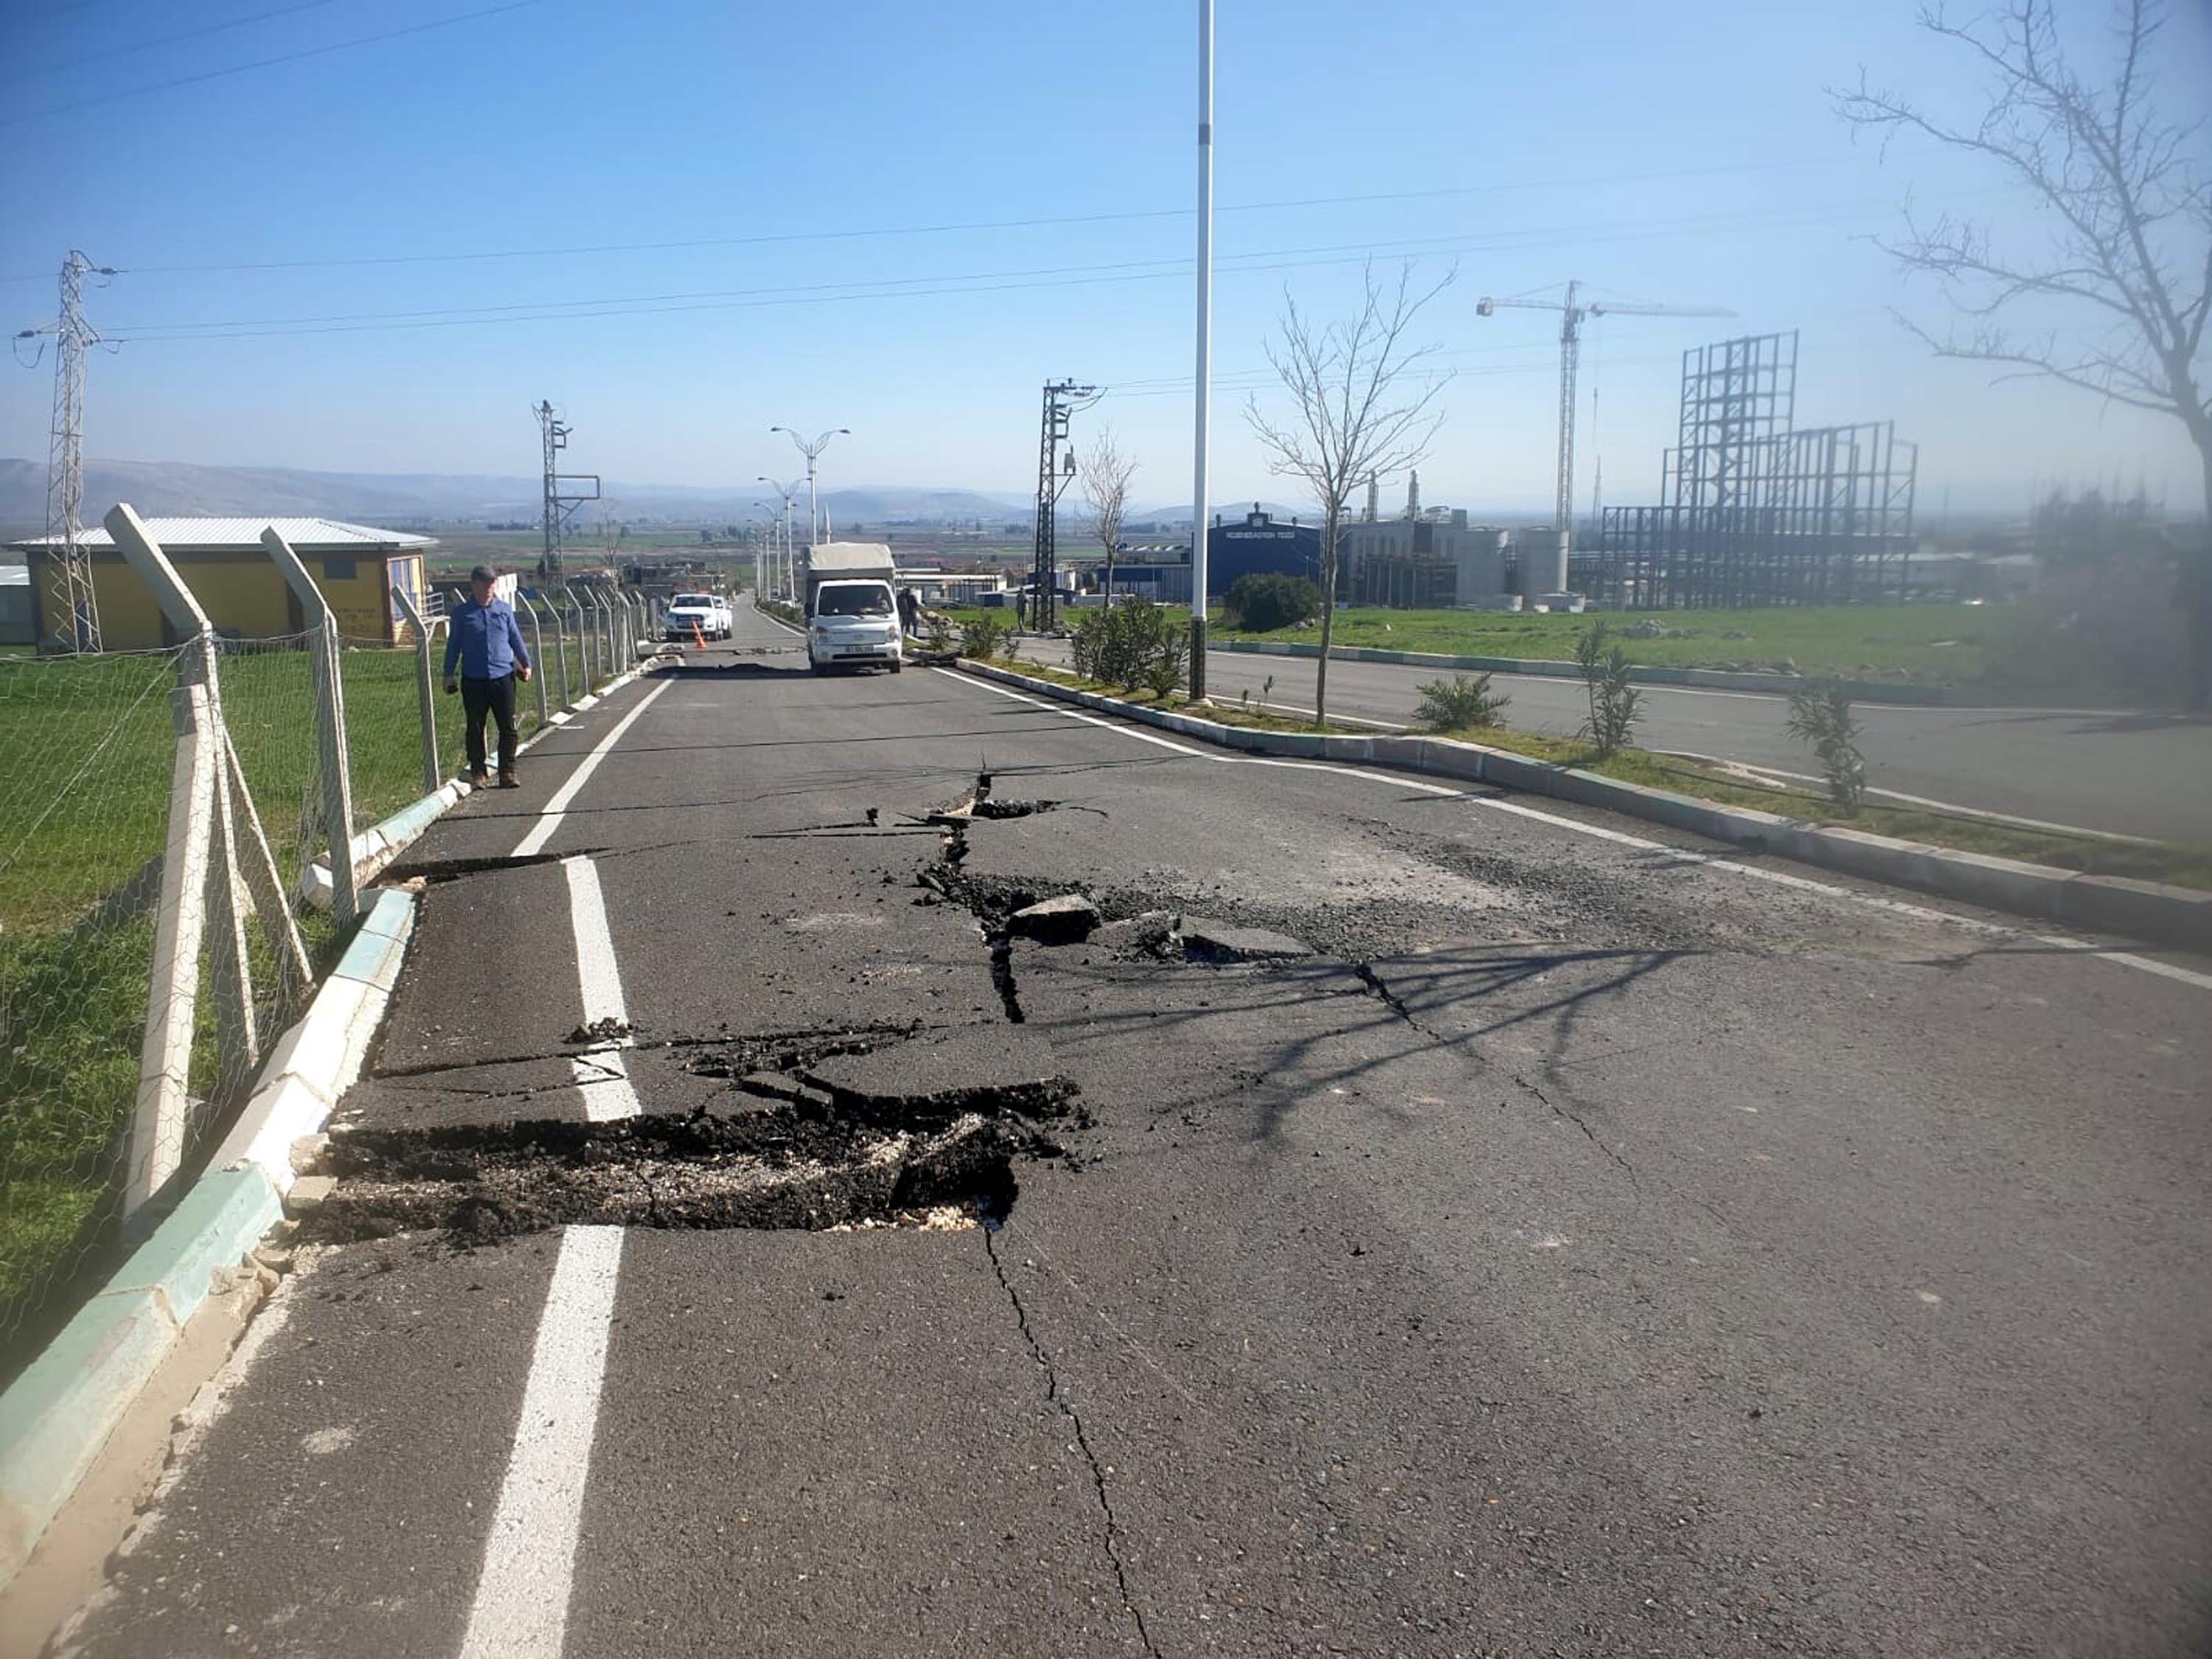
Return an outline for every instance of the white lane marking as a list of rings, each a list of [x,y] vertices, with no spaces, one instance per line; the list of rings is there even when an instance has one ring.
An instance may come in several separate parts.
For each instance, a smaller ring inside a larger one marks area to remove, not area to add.
[[[616,724],[580,763],[547,803],[537,824],[525,836],[515,849],[516,857],[527,857],[540,851],[559,827],[567,809],[614,744],[617,743],[633,724],[672,682],[665,680],[649,690],[634,708]]]
[[[2087,941],[2029,933],[2019,929],[1822,882],[1782,871],[1748,865],[1697,849],[1680,848],[1551,813],[1515,802],[1334,763],[1222,754],[1163,738],[1112,720],[940,668],[934,671],[981,689],[1187,755],[1222,763],[1268,766],[1359,778],[1441,796],[1455,796],[1480,806],[1522,817],[1638,850],[1663,854],[1670,860],[1727,872],[1918,921],[1942,923],[1994,937],[2021,939],[2144,971],[2212,992],[2212,975],[2130,952],[2111,950]]]
[[[596,866],[588,857],[574,857],[562,861],[568,884],[585,1027],[608,1019],[626,1027],[629,1023],[619,969]],[[587,1121],[605,1121],[639,1115],[642,1109],[627,1073],[622,1052],[632,1041],[626,1034],[572,1058],[572,1074],[583,1094]]]
[[[541,1318],[514,1444],[489,1536],[460,1659],[562,1659],[573,1580],[573,1571],[621,1261],[624,1230],[616,1225],[574,1225],[565,1229]]]

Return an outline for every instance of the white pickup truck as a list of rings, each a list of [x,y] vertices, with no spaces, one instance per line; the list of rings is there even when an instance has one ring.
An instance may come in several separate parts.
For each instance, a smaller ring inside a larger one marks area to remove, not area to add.
[[[902,633],[895,585],[896,574],[890,548],[884,544],[823,543],[805,550],[805,608],[810,667],[819,675],[838,669],[878,666],[897,674],[902,668]]]
[[[670,641],[726,641],[732,637],[734,626],[733,612],[728,600],[720,595],[702,592],[673,594],[664,612],[664,638]]]

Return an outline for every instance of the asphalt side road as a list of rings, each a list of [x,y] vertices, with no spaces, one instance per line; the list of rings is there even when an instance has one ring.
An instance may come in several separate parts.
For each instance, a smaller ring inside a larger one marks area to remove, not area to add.
[[[2108,949],[1731,858],[1615,818],[1371,771],[1236,758],[1039,704],[945,672],[817,679],[783,634],[747,611],[734,644],[627,689],[531,754],[521,792],[476,796],[410,853],[422,922],[369,1073],[342,1105],[332,1195],[307,1221],[289,1273],[63,1654],[573,1659],[637,1655],[2191,1656],[2212,1637],[2210,963]],[[1054,934],[1016,910],[1074,892],[1103,912]]]
[[[1856,706],[1871,783],[1880,788],[1992,812],[2196,845],[2212,844],[2212,720],[2150,714],[1995,708],[1924,708],[1862,702]],[[1638,743],[1648,748],[1695,754],[1804,775],[1816,769],[1808,748],[1786,732],[1787,699],[1763,694],[1644,685]],[[1329,667],[1331,714],[1401,725],[1412,721],[1420,686],[1443,671],[1335,659]],[[1218,697],[1249,696],[1311,710],[1316,665],[1310,660],[1215,651],[1208,656],[1209,691]],[[1553,677],[1496,673],[1494,684],[1512,696],[1507,723],[1527,731],[1571,737],[1588,714],[1581,683]],[[1024,654],[1064,666],[1069,660],[1065,640],[1024,639]]]

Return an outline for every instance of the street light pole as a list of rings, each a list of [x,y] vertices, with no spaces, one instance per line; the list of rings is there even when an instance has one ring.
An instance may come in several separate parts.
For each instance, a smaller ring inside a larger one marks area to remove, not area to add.
[[[795,556],[791,536],[790,511],[797,494],[799,480],[785,483],[762,475],[757,481],[769,483],[783,501],[783,574],[787,585],[786,598],[796,600]]]
[[[1191,617],[1188,691],[1192,702],[1206,700],[1206,542],[1209,455],[1210,346],[1213,160],[1212,156],[1214,0],[1199,0],[1199,75],[1196,330]]]
[[[783,426],[775,426],[770,428],[772,432],[782,432],[792,437],[794,443],[806,460],[810,515],[810,547],[820,532],[820,521],[816,490],[817,458],[826,447],[831,438],[836,435],[850,435],[850,428],[835,428],[821,433],[811,445],[800,437],[795,430]]]

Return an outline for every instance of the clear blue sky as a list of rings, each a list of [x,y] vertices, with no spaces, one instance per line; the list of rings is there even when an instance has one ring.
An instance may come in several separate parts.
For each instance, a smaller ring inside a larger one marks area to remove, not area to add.
[[[534,400],[566,406],[580,465],[629,481],[719,485],[799,469],[769,424],[853,427],[824,463],[828,482],[1030,489],[1039,382],[1062,374],[1124,389],[1099,407],[1143,464],[1136,492],[1147,504],[1188,499],[1194,28],[1190,0],[1073,8],[982,1],[765,7],[660,0],[613,6],[569,0],[5,0],[9,204],[0,277],[10,329],[51,317],[52,270],[71,245],[124,271],[91,298],[95,323],[125,344],[92,361],[87,450],[95,456],[370,471],[535,471]],[[1424,498],[1535,507],[1549,499],[1556,390],[1556,319],[1537,311],[1476,317],[1475,300],[1583,280],[1606,295],[1732,309],[1733,321],[1617,319],[1596,324],[1584,357],[1583,506],[1599,453],[1611,502],[1653,499],[1684,346],[1735,332],[1801,328],[1800,423],[1892,417],[1923,447],[1923,508],[2024,499],[2030,477],[2136,480],[2195,510],[2197,465],[2176,424],[1926,359],[1885,315],[1893,303],[1940,319],[1936,296],[1907,293],[1867,236],[1893,228],[1902,195],[2021,226],[2020,197],[1929,153],[1856,149],[1822,92],[1859,68],[1942,104],[1972,105],[1972,76],[1912,27],[1909,0],[1485,5],[1219,0],[1215,500],[1293,492],[1269,477],[1241,413],[1285,287],[1323,314],[1342,305],[1364,250],[1459,270],[1425,329],[1455,371]],[[52,380],[44,366],[0,375],[0,454],[44,456]],[[2212,82],[2203,7],[2185,0],[2166,51],[2165,97],[2203,105]],[[921,230],[1051,217],[1091,222]]]

